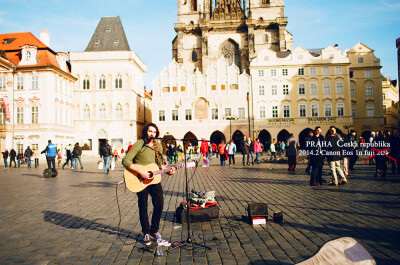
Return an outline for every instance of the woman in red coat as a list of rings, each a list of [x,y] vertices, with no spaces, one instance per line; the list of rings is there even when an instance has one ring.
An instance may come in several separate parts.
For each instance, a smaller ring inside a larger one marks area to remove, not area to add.
[[[208,167],[209,165],[208,153],[209,151],[209,146],[207,142],[204,138],[202,138],[202,142],[200,148],[200,152],[203,156],[203,158],[204,162],[203,167]]]

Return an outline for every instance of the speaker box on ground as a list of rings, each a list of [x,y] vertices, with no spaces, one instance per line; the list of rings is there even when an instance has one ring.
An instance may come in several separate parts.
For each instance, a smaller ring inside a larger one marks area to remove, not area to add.
[[[251,224],[253,216],[254,217],[263,217],[266,219],[268,219],[268,211],[267,204],[265,203],[248,203],[247,212],[248,210],[248,220]]]

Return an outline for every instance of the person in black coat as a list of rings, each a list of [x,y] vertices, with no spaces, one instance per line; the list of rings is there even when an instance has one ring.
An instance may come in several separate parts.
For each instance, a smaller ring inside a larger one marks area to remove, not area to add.
[[[6,148],[4,152],[2,152],[2,153],[4,161],[5,167],[6,169],[8,166],[8,162],[7,160],[9,156],[9,153],[7,149]]]
[[[376,166],[376,170],[375,177],[386,177],[387,165],[387,157],[383,154],[384,153],[379,151],[377,155],[375,156]],[[379,131],[378,135],[379,136],[374,139],[372,148],[378,149],[383,151],[387,142],[386,136],[385,135],[383,131]]]
[[[314,131],[314,135],[311,139],[309,143],[309,147],[310,163],[312,168],[311,173],[310,182],[310,186],[318,186],[323,184],[322,174],[322,170],[324,157],[323,152],[325,143],[324,138],[321,133],[322,132],[321,127],[317,126]]]
[[[12,165],[12,163],[13,161],[16,168],[16,161],[15,159],[17,155],[15,150],[12,148],[10,152],[10,168]]]

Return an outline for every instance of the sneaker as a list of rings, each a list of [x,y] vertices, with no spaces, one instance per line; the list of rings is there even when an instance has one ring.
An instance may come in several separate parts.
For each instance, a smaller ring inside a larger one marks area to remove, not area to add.
[[[158,246],[167,246],[167,247],[171,246],[171,243],[163,239],[160,233],[158,232],[156,233],[152,234],[151,233],[150,238],[153,240],[157,242]]]
[[[332,186],[338,186],[338,183],[332,182],[331,182],[327,185]]]
[[[151,239],[150,234],[145,234],[144,238],[143,239],[143,243],[147,246],[151,245]]]

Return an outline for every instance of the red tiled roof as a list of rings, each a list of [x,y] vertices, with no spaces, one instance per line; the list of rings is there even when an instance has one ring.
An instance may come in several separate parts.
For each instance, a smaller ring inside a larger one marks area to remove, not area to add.
[[[5,51],[7,59],[13,63],[19,68],[35,67],[46,66],[52,66],[60,68],[56,58],[56,53],[50,48],[44,44],[30,32],[24,32],[22,33],[14,33],[0,34],[0,50]],[[21,59],[21,47],[25,45],[30,45],[38,47],[37,55],[36,59],[38,60],[38,63],[34,65],[18,66]],[[14,39],[10,44],[4,44],[6,39]]]
[[[11,68],[13,68],[14,64],[8,60],[4,59],[5,58],[0,57],[0,62],[5,65]]]

